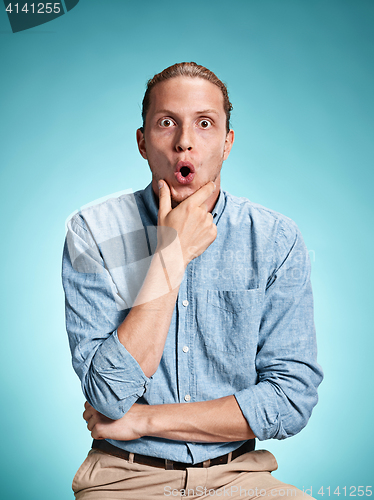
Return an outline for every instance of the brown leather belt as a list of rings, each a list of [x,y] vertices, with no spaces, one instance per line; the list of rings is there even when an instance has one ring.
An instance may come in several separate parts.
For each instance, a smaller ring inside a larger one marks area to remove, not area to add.
[[[192,467],[208,467],[222,464],[226,464],[243,454],[255,450],[255,440],[249,440],[232,452],[206,461],[194,464],[188,463],[177,462],[165,459],[137,454],[130,453],[122,449],[115,446],[104,440],[97,440],[93,440],[92,448],[117,457],[136,463],[169,470],[185,470]]]

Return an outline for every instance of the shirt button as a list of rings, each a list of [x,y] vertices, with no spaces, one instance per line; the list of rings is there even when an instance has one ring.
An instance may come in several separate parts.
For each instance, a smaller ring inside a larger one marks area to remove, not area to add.
[[[186,402],[189,402],[191,399],[191,397],[188,393],[184,398]]]
[[[188,346],[184,346],[182,350],[183,350],[184,353],[187,353],[189,350]]]
[[[188,300],[184,300],[182,303],[184,307],[187,307],[189,304]]]

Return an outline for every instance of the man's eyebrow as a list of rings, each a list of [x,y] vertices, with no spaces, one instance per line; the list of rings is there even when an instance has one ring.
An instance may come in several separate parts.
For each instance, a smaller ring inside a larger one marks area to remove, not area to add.
[[[220,113],[217,110],[213,109],[205,109],[207,110],[197,111],[196,114],[200,114],[202,115],[206,114],[213,113],[218,115]]]
[[[161,110],[157,110],[156,109],[155,114],[164,114],[169,115],[173,114],[173,111],[165,109],[159,109]]]

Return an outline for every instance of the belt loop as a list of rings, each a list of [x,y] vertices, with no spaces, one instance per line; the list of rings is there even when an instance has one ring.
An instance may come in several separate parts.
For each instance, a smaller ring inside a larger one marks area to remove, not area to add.
[[[232,452],[229,452],[227,456],[227,464],[231,462],[232,458]]]
[[[206,468],[210,466],[210,459],[207,460],[203,462],[203,467]]]
[[[166,459],[165,460],[165,469],[168,470],[172,470],[174,469],[173,465],[173,461]]]
[[[128,463],[129,462],[131,464],[135,463],[134,462],[134,453],[129,453]]]

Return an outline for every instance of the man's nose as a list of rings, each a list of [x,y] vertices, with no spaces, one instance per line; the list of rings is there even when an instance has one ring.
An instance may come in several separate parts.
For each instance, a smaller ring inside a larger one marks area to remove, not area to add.
[[[192,132],[189,127],[182,127],[180,128],[180,132],[178,135],[176,139],[176,149],[178,152],[189,151],[193,149],[193,141]]]

